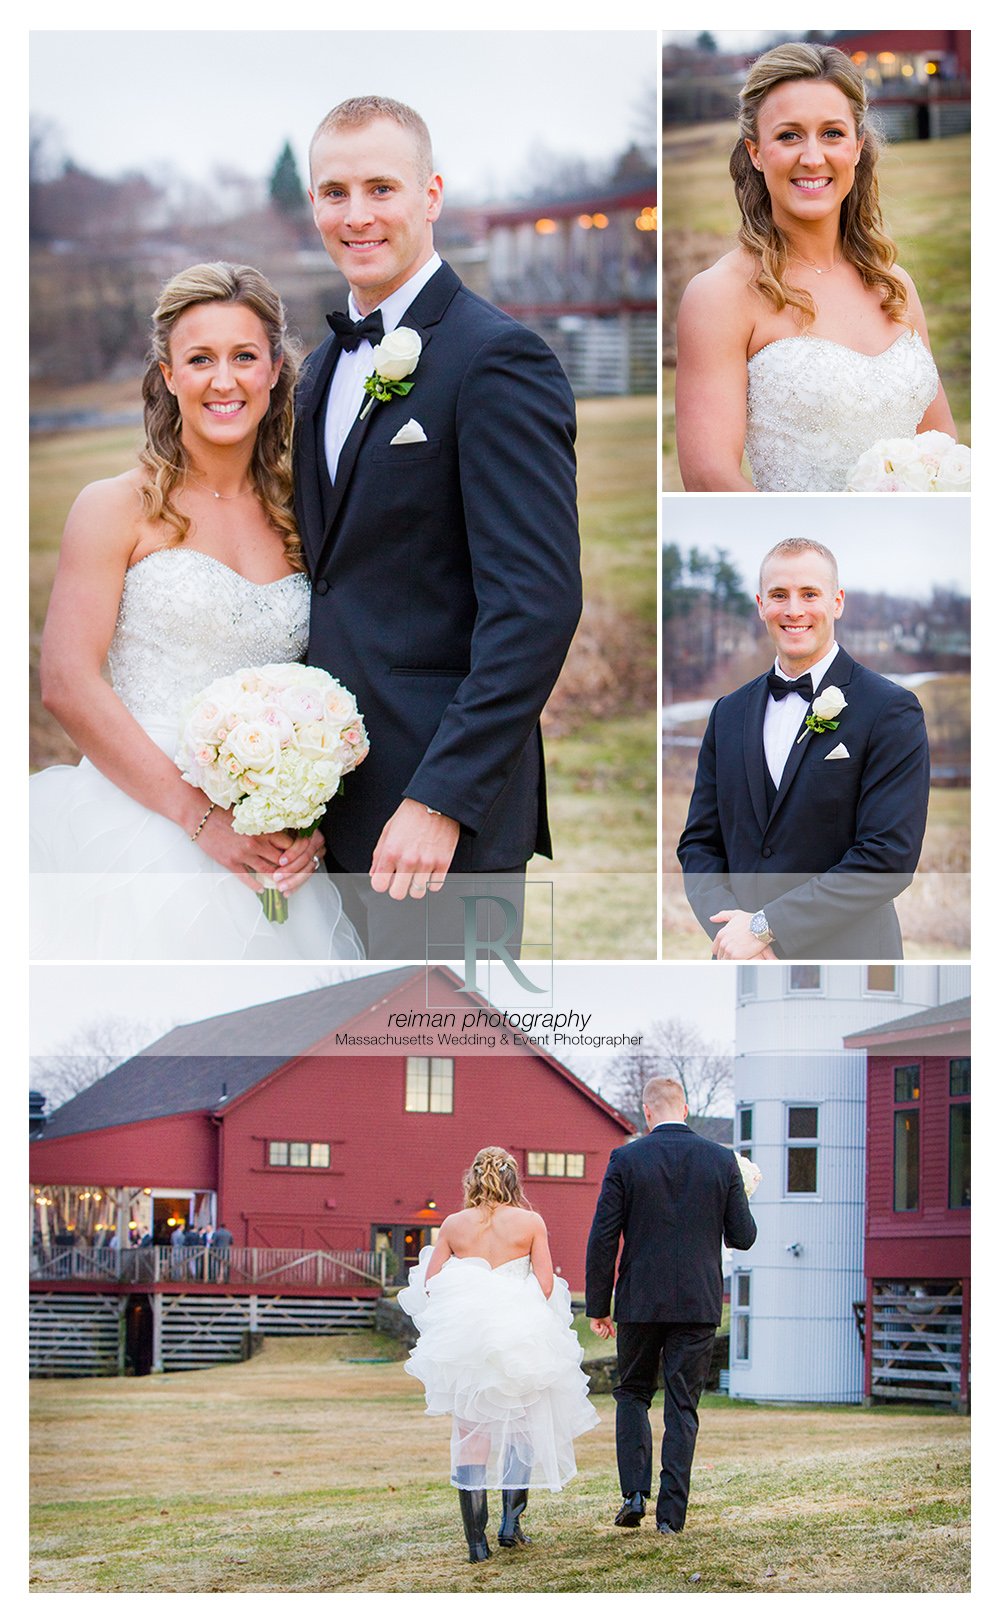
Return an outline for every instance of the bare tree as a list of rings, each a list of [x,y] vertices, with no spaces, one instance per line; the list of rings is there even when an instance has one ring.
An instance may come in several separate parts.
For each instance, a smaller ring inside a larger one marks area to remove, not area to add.
[[[639,1129],[643,1127],[642,1094],[645,1083],[655,1077],[671,1076],[683,1084],[692,1116],[726,1115],[732,1111],[733,1060],[724,1047],[704,1037],[696,1026],[676,1017],[654,1021],[643,1033],[643,1046],[624,1051],[609,1062],[602,1077],[602,1090],[610,1095],[619,1109],[633,1120]]]
[[[32,1057],[30,1064],[30,1087],[44,1096],[47,1111],[53,1110],[88,1087],[129,1058],[141,1051],[163,1033],[164,1028],[147,1021],[132,1021],[112,1015],[103,1015],[80,1027],[53,1053]]]

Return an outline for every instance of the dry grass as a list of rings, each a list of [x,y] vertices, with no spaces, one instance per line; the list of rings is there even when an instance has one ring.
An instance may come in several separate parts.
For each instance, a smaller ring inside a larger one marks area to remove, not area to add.
[[[597,1398],[602,1424],[579,1442],[577,1479],[560,1495],[534,1494],[527,1519],[535,1544],[473,1568],[465,1560],[454,1493],[446,1484],[448,1422],[424,1417],[418,1388],[399,1365],[346,1364],[343,1354],[365,1355],[357,1337],[352,1349],[337,1340],[271,1342],[251,1364],[138,1380],[36,1382],[33,1393],[33,1589],[46,1592],[306,1591],[617,1592],[699,1589],[716,1591],[962,1591],[968,1587],[968,1421],[951,1415],[827,1408],[777,1409],[705,1399],[688,1531],[678,1540],[657,1539],[649,1521],[634,1534],[614,1530],[613,1401]]]

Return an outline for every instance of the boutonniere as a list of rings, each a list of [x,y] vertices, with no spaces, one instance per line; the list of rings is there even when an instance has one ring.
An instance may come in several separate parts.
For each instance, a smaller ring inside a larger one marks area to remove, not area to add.
[[[399,327],[384,336],[373,351],[373,371],[364,381],[364,388],[369,397],[360,414],[360,420],[364,419],[376,401],[387,401],[394,395],[404,396],[413,388],[413,383],[404,381],[416,368],[422,348],[422,341],[418,333],[406,327]]]
[[[800,744],[810,730],[819,733],[829,730],[835,730],[839,725],[838,717],[843,709],[847,707],[847,701],[839,688],[830,685],[814,698],[811,709],[805,719],[805,729],[795,742]]]

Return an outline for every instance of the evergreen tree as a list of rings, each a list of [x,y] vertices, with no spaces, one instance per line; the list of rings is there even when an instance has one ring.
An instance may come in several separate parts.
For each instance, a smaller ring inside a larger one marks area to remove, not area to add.
[[[306,198],[290,143],[286,141],[273,169],[269,182],[269,194],[271,202],[278,211],[287,215],[299,213],[305,205]]]

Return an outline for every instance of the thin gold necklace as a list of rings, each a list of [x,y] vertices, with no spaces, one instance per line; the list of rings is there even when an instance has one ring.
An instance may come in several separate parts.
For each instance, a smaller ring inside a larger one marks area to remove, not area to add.
[[[189,475],[185,483],[191,483],[197,488],[203,489],[213,495],[217,500],[228,501],[239,499],[247,495],[255,494],[252,486],[233,495],[224,495],[209,485],[200,482]]]
[[[817,275],[829,274],[845,259],[842,251],[834,260],[833,264],[829,267],[820,267],[814,262],[799,254],[792,255],[794,260],[814,270]]]

